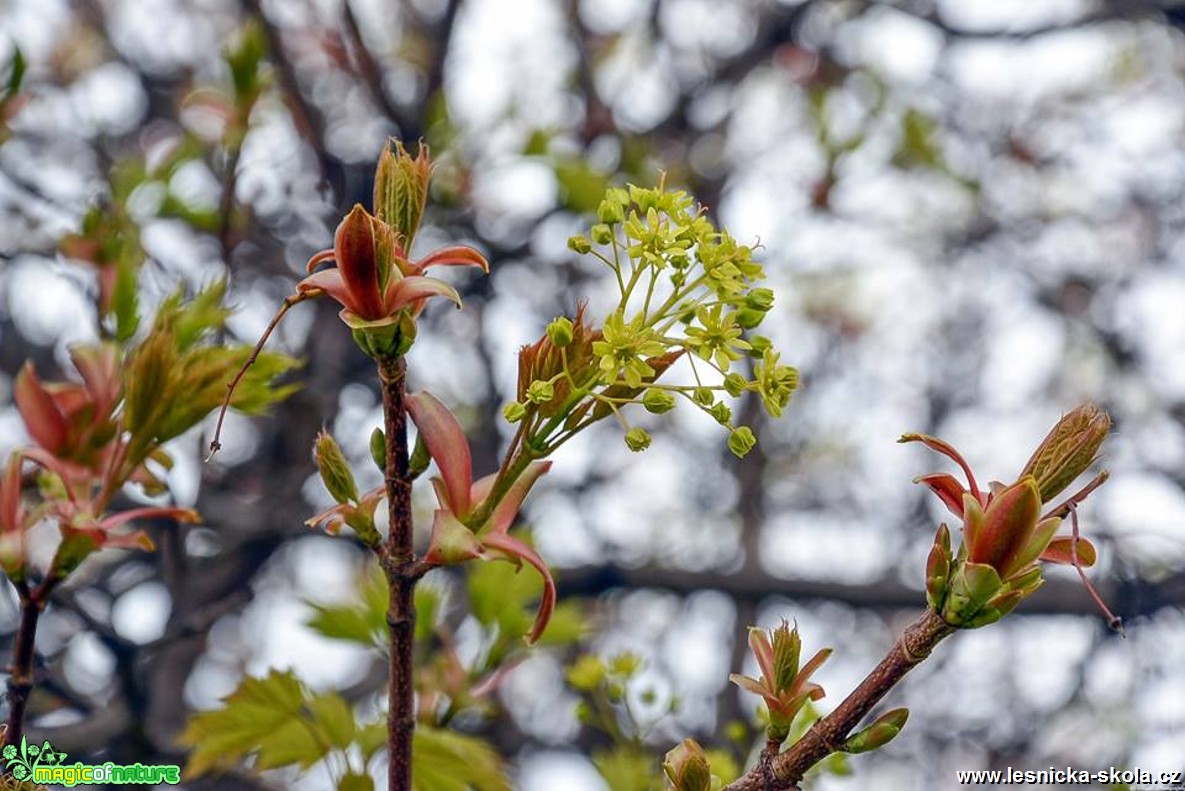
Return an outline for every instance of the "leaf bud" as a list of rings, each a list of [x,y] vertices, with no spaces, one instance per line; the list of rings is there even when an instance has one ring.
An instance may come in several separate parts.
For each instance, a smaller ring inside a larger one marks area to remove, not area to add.
[[[1030,475],[1035,478],[1038,486],[1041,502],[1048,503],[1068,486],[1098,458],[1098,451],[1111,428],[1111,421],[1107,413],[1096,405],[1088,403],[1080,406],[1061,418],[1041,443],[1027,463],[1020,477]]]
[[[322,431],[316,437],[314,448],[314,456],[322,479],[328,491],[338,503],[356,502],[358,497],[357,489],[354,477],[347,461],[338,444],[329,433]]]
[[[892,740],[903,728],[909,716],[909,710],[905,708],[898,708],[884,714],[867,727],[847,739],[840,748],[844,752],[853,754],[866,752],[880,748]]]
[[[707,757],[700,745],[692,739],[685,739],[681,744],[668,752],[664,757],[663,768],[675,791],[710,791],[712,784],[712,777]]]
[[[381,472],[385,470],[386,460],[386,453],[385,436],[382,428],[376,427],[371,433],[369,441],[369,448],[372,460]]]

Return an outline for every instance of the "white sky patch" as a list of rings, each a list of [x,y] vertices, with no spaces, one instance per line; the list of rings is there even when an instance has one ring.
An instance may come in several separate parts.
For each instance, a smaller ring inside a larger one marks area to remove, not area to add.
[[[566,791],[608,791],[608,787],[587,758],[577,753],[565,751],[545,751],[531,755],[521,762],[518,774],[518,787],[523,791],[553,791],[560,788]]]
[[[161,637],[164,633],[171,610],[171,600],[167,590],[161,583],[150,581],[137,586],[123,594],[116,600],[112,608],[111,619],[112,626],[121,636],[138,644],[145,644]]]
[[[1185,561],[1185,496],[1179,487],[1166,477],[1150,473],[1115,473],[1095,496],[1101,501],[1096,505],[1101,509],[1107,523],[1115,532],[1125,554],[1129,553],[1142,562],[1160,567],[1174,567]]]
[[[942,36],[938,29],[922,20],[886,7],[875,7],[862,17],[858,24],[852,26],[851,45],[859,51],[859,59],[890,80],[914,83],[923,82],[931,78],[943,48]]]
[[[1119,303],[1117,322],[1121,329],[1132,331],[1139,338],[1149,370],[1157,372],[1147,380],[1149,386],[1163,398],[1175,400],[1185,395],[1185,312],[1185,276],[1178,272],[1150,272],[1133,285]]]

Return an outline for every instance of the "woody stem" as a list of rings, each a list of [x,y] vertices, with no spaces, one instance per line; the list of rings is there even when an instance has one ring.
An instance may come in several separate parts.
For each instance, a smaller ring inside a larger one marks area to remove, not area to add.
[[[742,777],[725,787],[724,791],[763,791],[796,789],[806,771],[837,750],[851,732],[882,698],[915,666],[923,661],[940,641],[954,632],[956,628],[949,625],[936,613],[929,609],[909,626],[881,661],[832,713],[816,722],[805,735],[787,750],[761,763]]]
[[[389,536],[382,559],[390,596],[387,618],[389,633],[389,674],[388,749],[389,758],[388,785],[390,791],[410,791],[412,771],[412,742],[415,723],[413,661],[414,621],[414,591],[416,583],[423,570],[416,564],[411,503],[412,480],[410,475],[407,442],[407,415],[405,399],[406,362],[402,356],[378,360],[386,440],[384,474],[389,516]]]
[[[12,663],[8,669],[7,696],[9,707],[9,715],[2,745],[16,745],[20,743],[23,733],[23,724],[29,697],[34,684],[34,651],[35,637],[39,618],[52,585],[48,579],[40,586],[31,591],[25,580],[16,584],[20,603],[21,615],[14,646]]]

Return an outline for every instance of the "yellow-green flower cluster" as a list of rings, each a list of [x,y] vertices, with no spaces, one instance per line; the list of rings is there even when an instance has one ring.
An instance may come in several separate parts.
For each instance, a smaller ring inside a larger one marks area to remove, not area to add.
[[[730,450],[743,457],[757,442],[750,428],[732,424],[733,410],[719,399],[725,396],[736,398],[748,391],[757,393],[769,414],[778,417],[798,384],[797,370],[781,364],[767,337],[748,334],[762,323],[775,301],[773,290],[758,285],[764,278],[763,267],[752,259],[753,250],[716,227],[685,191],[667,190],[662,183],[652,190],[634,186],[610,189],[598,207],[597,222],[586,236],[571,237],[569,247],[578,254],[594,256],[612,271],[618,287],[618,302],[599,329],[580,320],[557,319],[540,342],[525,349],[520,358],[520,396],[511,411],[523,434],[540,453],[547,452],[589,423],[613,415],[625,426],[631,449],[642,450],[647,445],[624,417],[622,407],[638,401],[653,413],[666,412],[680,395],[728,429]],[[672,382],[660,378],[679,358],[687,358],[692,381]],[[531,386],[538,379],[553,387]],[[757,360],[751,370],[745,357]]]

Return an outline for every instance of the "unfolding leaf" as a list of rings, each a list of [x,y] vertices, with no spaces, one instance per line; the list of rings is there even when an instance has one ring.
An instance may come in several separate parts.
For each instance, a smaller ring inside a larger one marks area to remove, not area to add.
[[[413,740],[413,788],[417,791],[510,791],[511,787],[503,772],[501,759],[489,744],[480,739],[447,730],[421,726],[416,729]]]

